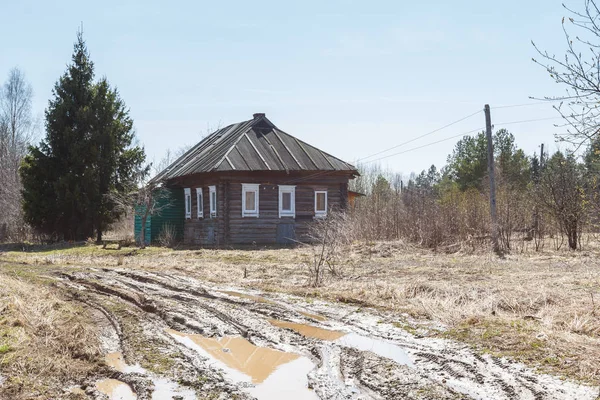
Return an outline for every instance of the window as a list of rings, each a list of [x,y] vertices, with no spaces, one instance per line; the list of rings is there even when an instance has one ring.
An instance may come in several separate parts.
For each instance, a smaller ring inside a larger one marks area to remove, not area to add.
[[[259,217],[259,184],[242,184],[242,217]]]
[[[279,217],[295,217],[295,186],[285,185],[279,185]]]
[[[196,188],[197,204],[197,218],[203,218],[203,197],[202,188]]]
[[[191,218],[191,189],[189,188],[185,188],[184,190],[185,204],[185,218],[187,219]]]
[[[327,214],[327,191],[315,191],[315,216],[318,217],[325,217]]]
[[[209,186],[209,192],[210,212],[210,217],[213,218],[217,216],[217,199],[216,186]]]

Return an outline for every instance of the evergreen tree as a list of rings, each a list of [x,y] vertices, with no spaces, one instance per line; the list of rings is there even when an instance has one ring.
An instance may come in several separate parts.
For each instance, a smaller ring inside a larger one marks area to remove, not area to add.
[[[457,143],[452,154],[448,156],[448,164],[446,173],[451,180],[457,183],[462,190],[473,188],[482,190],[484,181],[488,174],[487,157],[487,139],[484,131],[473,137],[467,135]],[[506,183],[512,187],[523,188],[527,186],[530,176],[530,170],[529,159],[522,150],[516,147],[514,136],[505,129],[500,129],[493,136],[495,162],[499,169],[498,174],[501,179],[500,183]]]
[[[55,234],[62,239],[79,240],[91,237],[96,233],[99,241],[102,236],[102,232],[120,215],[108,195],[113,191],[121,192],[129,190],[135,185],[134,177],[142,167],[145,157],[143,149],[132,145],[134,138],[133,123],[123,102],[115,89],[111,89],[105,78],[94,84],[94,68],[81,33],[78,33],[71,64],[55,85],[53,95],[45,114],[46,120],[46,136],[38,147],[32,146],[22,165],[21,172],[24,187],[23,192],[25,217],[32,226],[47,234]]]

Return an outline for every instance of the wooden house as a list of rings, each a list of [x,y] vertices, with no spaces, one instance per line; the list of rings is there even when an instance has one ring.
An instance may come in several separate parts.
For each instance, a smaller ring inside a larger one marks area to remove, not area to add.
[[[171,223],[181,229],[184,243],[190,245],[219,246],[233,244],[273,244],[307,240],[308,226],[317,218],[324,218],[333,210],[346,209],[349,200],[348,182],[359,174],[355,167],[296,138],[278,128],[262,114],[254,114],[252,119],[227,126],[209,135],[175,161],[152,180],[161,182],[171,190],[175,199],[183,199],[183,207],[180,201],[175,201],[176,212],[171,211],[168,219],[160,219],[164,223]],[[150,240],[157,238],[152,232]]]

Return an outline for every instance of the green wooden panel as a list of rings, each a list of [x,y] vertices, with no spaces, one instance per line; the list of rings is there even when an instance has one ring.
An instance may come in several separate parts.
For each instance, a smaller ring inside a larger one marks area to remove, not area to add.
[[[157,240],[165,225],[171,225],[175,230],[177,240],[183,240],[184,225],[185,217],[184,190],[180,188],[169,189],[169,198],[164,198],[160,205],[169,203],[169,205],[161,211],[160,215],[153,216],[151,227],[151,237],[153,242]]]
[[[155,242],[166,224],[173,226],[176,233],[177,240],[183,240],[185,213],[184,194],[183,189],[178,188],[167,189],[169,192],[169,196],[159,200],[159,206],[169,204],[160,213],[160,214],[149,216],[146,223],[145,239],[147,244]],[[134,224],[134,232],[137,238],[141,229],[141,218],[136,214]]]

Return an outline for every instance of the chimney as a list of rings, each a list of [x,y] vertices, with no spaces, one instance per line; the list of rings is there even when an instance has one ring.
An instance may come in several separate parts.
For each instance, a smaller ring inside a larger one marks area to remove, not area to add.
[[[253,115],[254,119],[257,119],[261,117],[265,117],[265,113],[254,113]]]

